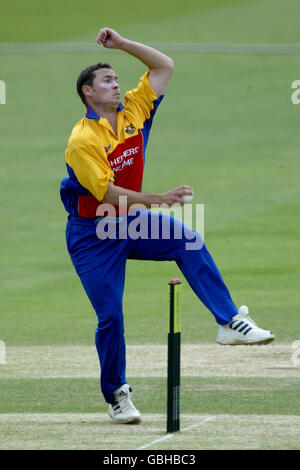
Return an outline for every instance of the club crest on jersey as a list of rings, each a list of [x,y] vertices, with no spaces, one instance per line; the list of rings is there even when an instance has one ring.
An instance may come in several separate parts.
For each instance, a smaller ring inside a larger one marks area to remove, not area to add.
[[[135,126],[134,128],[133,124],[128,125],[130,126],[125,127],[125,132],[131,135],[132,134],[135,132]]]

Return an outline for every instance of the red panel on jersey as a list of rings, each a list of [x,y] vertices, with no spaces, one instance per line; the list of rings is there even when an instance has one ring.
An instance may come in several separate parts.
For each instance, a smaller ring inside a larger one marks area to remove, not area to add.
[[[141,192],[144,165],[143,152],[143,138],[141,130],[139,130],[137,135],[126,138],[125,142],[118,145],[112,153],[108,155],[108,160],[112,168],[115,177],[114,184],[121,187],[138,192]],[[101,203],[91,194],[84,196],[79,196],[78,201],[78,212],[80,217],[97,217],[96,210]],[[119,212],[117,207],[115,207],[117,216]]]

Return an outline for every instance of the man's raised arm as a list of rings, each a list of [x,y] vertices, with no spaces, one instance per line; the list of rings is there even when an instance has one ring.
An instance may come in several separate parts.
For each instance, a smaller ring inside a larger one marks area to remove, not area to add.
[[[102,28],[97,35],[97,42],[105,47],[113,49],[118,49],[128,53],[144,63],[149,68],[149,75],[148,77],[150,85],[157,96],[164,94],[172,74],[174,66],[172,59],[159,51],[153,48],[143,44],[125,39],[112,29],[108,28]]]

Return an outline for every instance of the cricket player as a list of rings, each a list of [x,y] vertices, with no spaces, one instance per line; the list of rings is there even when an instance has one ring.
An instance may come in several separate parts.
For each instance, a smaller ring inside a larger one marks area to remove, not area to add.
[[[66,243],[72,262],[98,318],[95,339],[101,370],[101,388],[104,398],[109,405],[108,412],[115,423],[138,423],[141,419],[140,413],[131,402],[132,390],[126,380],[126,351],[122,304],[127,259],[164,261],[175,261],[198,298],[214,316],[219,327],[217,342],[223,344],[258,344],[271,342],[275,337],[270,331],[262,330],[250,319],[246,306],[237,310],[221,275],[199,233],[193,231],[171,216],[148,211],[152,204],[184,205],[183,196],[193,195],[193,188],[184,184],[160,194],[142,192],[142,184],[146,149],[153,118],[163,98],[173,71],[173,60],[157,50],[142,44],[124,38],[112,29],[105,27],[100,30],[96,41],[104,47],[124,51],[142,62],[146,69],[135,88],[125,94],[125,101],[121,104],[119,83],[117,73],[109,64],[100,62],[88,67],[80,73],[77,82],[77,91],[86,109],[86,114],[73,128],[65,154],[68,177],[61,182],[61,198],[68,214],[66,233]],[[153,227],[157,228],[156,236],[140,237],[136,236],[137,221],[149,235],[154,233]],[[169,225],[170,235],[167,240],[161,232],[166,221]],[[164,159],[165,152],[162,147],[160,157],[162,166],[172,164]],[[187,249],[187,242],[195,242],[195,250]],[[137,204],[141,211],[136,210]]]

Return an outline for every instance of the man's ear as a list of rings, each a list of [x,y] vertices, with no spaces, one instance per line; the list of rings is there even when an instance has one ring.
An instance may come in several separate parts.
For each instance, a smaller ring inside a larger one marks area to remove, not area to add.
[[[90,96],[91,96],[91,87],[87,85],[83,85],[82,88],[82,92],[85,94],[83,95]]]

